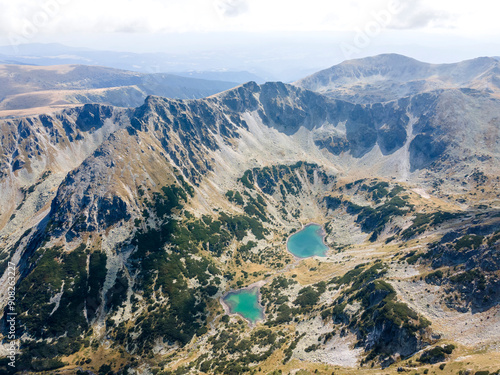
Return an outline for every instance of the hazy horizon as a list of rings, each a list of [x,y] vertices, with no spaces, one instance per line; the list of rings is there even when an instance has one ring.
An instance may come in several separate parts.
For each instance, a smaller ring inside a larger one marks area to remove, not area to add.
[[[387,53],[399,53],[428,63],[451,63],[482,56],[500,56],[500,27],[495,20],[496,6],[481,0],[471,4],[457,4],[447,0],[402,2],[397,0],[332,2],[313,0],[306,3],[287,3],[280,1],[215,0],[211,1],[192,0],[187,2],[147,0],[139,3],[132,1],[119,2],[112,0],[81,3],[70,0],[47,0],[43,2],[24,0],[13,3],[0,0],[0,45],[11,46],[9,56],[18,56],[23,44],[40,43],[58,43],[74,48],[127,53],[167,53],[170,65],[162,68],[170,71],[248,71],[269,79],[291,80],[351,59]],[[149,71],[158,68],[147,61]]]
[[[32,47],[38,44],[58,44],[80,52],[84,51],[113,52],[124,54],[131,53],[150,58],[164,56],[170,59],[164,62],[169,68],[160,68],[161,64],[157,64],[147,61],[143,67],[125,69],[153,73],[165,72],[214,71],[247,71],[270,80],[292,81],[347,60],[361,58],[388,53],[401,54],[428,63],[453,63],[484,56],[497,57],[500,51],[494,43],[481,45],[470,40],[471,48],[459,48],[452,45],[454,39],[442,37],[446,42],[446,47],[440,47],[440,42],[435,38],[427,44],[400,44],[392,43],[387,36],[381,36],[368,46],[355,53],[346,56],[340,47],[345,40],[325,33],[307,33],[300,35],[296,33],[284,33],[264,40],[260,34],[246,33],[234,34],[226,40],[217,37],[221,34],[190,34],[184,33],[172,35],[134,35],[135,44],[129,44],[129,48],[124,44],[122,35],[108,36],[109,42],[102,40],[98,43],[87,43],[83,40],[62,40],[43,38],[36,42],[12,46],[2,45],[0,54],[14,58],[23,56],[23,49]],[[139,43],[141,39],[156,44],[156,48],[146,49],[144,43]],[[33,65],[54,65],[44,63],[38,64],[34,60]],[[81,64],[96,64],[82,60]],[[102,64],[114,67],[122,67],[112,64]],[[236,43],[238,38],[244,42]],[[139,45],[143,47],[133,48]],[[45,55],[40,52],[39,56]]]

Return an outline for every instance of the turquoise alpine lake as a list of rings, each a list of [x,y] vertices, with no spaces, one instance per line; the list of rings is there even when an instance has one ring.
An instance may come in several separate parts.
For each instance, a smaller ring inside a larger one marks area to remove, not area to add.
[[[249,289],[242,289],[228,292],[226,296],[223,297],[223,301],[228,307],[231,313],[233,314],[238,313],[253,324],[257,321],[264,319],[264,310],[259,301],[259,287],[254,287]]]
[[[290,236],[287,242],[287,248],[292,254],[300,258],[305,258],[315,256],[325,257],[328,250],[328,247],[324,244],[322,227],[315,224],[311,224],[306,226],[301,230]]]

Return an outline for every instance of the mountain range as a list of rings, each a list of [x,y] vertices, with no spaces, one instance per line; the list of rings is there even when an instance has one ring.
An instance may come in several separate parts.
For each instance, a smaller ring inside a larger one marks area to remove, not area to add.
[[[372,103],[393,100],[418,93],[441,89],[466,88],[497,94],[500,86],[498,78],[500,64],[497,58],[483,57],[452,64],[434,64],[424,63],[405,56],[393,54],[386,54],[357,60],[350,60],[314,74],[298,81],[295,84],[301,87],[318,92],[333,98],[342,99],[357,103]]]
[[[227,68],[219,69],[212,68],[211,53],[207,52],[198,56],[188,53],[139,53],[97,50],[93,49],[71,47],[56,43],[43,44],[39,43],[29,43],[16,46],[0,46],[0,63],[5,64],[42,66],[65,65],[76,65],[99,66],[148,74],[156,74],[167,73],[195,78],[242,83],[252,80],[260,83],[270,78],[268,73],[257,74],[247,71]]]
[[[169,74],[146,74],[97,66],[79,65],[34,66],[22,65],[0,65],[0,116],[15,116],[50,112],[51,110],[74,106],[75,104],[98,103],[122,107],[135,107],[140,106],[148,95],[156,95],[173,98],[186,99],[202,98],[235,87],[238,83],[191,78],[187,78]]]
[[[22,342],[16,370],[8,367],[5,323],[0,368],[7,373],[53,371],[61,373],[262,374],[442,373],[447,374],[499,373],[500,341],[500,170],[498,60],[481,58],[456,64],[430,65],[395,54],[345,62],[292,84],[249,82],[206,98],[183,100],[150,95],[135,109],[93,102],[50,113],[0,120],[0,237],[1,301],[8,301],[8,265],[16,263],[16,333]],[[239,315],[227,315],[219,300],[227,291],[257,285],[266,318],[253,326]],[[297,258],[287,251],[287,237],[310,223],[321,224],[329,250],[326,257]],[[100,83],[109,73],[109,88],[140,76],[98,68]],[[89,90],[99,89],[83,79],[94,68],[72,67],[71,86],[80,76]]]

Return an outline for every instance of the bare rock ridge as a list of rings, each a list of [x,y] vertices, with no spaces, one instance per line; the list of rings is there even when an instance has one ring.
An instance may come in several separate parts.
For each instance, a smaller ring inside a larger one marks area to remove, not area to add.
[[[362,105],[329,98],[312,92],[281,83],[269,83],[262,85],[250,83],[207,99],[185,101],[149,96],[141,107],[126,111],[99,105],[88,105],[51,116],[43,115],[31,118],[3,121],[2,164],[2,182],[12,193],[19,189],[34,189],[44,175],[54,172],[66,173],[77,166],[91,154],[95,161],[88,165],[85,180],[92,175],[91,170],[108,158],[107,167],[117,164],[115,159],[125,144],[133,144],[134,149],[148,143],[148,151],[179,169],[188,180],[197,185],[216,165],[214,153],[234,146],[245,132],[256,132],[247,124],[250,119],[259,127],[273,131],[272,137],[287,136],[297,155],[312,148],[324,162],[346,168],[356,159],[370,159],[375,149],[380,150],[379,168],[389,174],[395,172],[387,168],[396,157],[401,165],[407,164],[411,173],[435,164],[436,168],[452,168],[468,155],[491,164],[498,158],[497,146],[493,139],[478,150],[477,141],[487,138],[496,125],[495,111],[499,108],[499,100],[486,94],[481,95],[465,90],[441,90],[411,96],[387,103]],[[6,200],[1,214],[3,226],[29,194],[12,194],[17,198],[12,202],[12,196],[3,195]],[[305,145],[297,138],[302,131],[306,131],[311,144]],[[122,159],[132,158],[123,151]],[[401,155],[408,160],[400,160]]]

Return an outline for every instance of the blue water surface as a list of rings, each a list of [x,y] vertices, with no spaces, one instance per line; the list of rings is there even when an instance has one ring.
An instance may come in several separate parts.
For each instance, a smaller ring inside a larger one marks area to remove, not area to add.
[[[304,258],[315,256],[325,257],[328,250],[328,247],[323,243],[322,227],[316,224],[312,224],[308,225],[298,232],[294,234],[288,239],[287,246],[288,250],[297,257]]]
[[[224,301],[229,308],[231,313],[238,313],[248,320],[253,323],[264,318],[264,312],[263,308],[260,304],[258,298],[258,293],[259,291],[257,287],[249,289],[243,289],[229,292],[224,298]]]

